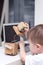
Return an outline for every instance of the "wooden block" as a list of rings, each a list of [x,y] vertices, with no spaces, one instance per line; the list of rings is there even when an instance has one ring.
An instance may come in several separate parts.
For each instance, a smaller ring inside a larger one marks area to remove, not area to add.
[[[16,43],[6,43],[5,46],[5,54],[12,55],[16,55],[18,52],[18,44]]]

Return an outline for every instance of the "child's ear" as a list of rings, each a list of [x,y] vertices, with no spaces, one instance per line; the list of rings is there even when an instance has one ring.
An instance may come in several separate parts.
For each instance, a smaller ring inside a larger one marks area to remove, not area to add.
[[[40,44],[36,44],[36,47],[39,48],[40,48]]]

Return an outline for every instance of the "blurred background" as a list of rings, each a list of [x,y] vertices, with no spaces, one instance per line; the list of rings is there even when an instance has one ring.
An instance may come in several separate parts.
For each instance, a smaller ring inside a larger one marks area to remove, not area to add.
[[[34,9],[35,5],[33,4],[35,4],[35,0],[9,0],[9,22],[11,23],[12,22],[16,22],[25,21],[29,23],[30,21],[30,27],[34,26]]]

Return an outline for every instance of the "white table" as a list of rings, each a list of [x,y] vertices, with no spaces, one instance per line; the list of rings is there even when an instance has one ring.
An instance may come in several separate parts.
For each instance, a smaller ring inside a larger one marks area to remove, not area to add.
[[[20,60],[20,55],[19,54],[15,56],[11,56],[7,55],[4,54],[4,50],[1,46],[0,49],[0,65],[22,65],[22,64]]]
[[[2,44],[2,47],[0,47],[0,65],[22,65],[20,58],[20,54],[18,54],[15,56],[13,56],[5,55],[4,50],[3,46],[4,48],[4,41]],[[26,40],[25,43],[27,43]],[[30,54],[30,53],[29,52],[29,54]]]

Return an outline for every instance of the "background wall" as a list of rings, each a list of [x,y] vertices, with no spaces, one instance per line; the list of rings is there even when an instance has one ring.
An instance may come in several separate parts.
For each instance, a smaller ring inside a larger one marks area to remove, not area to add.
[[[35,25],[42,24],[43,24],[43,0],[35,0]]]

